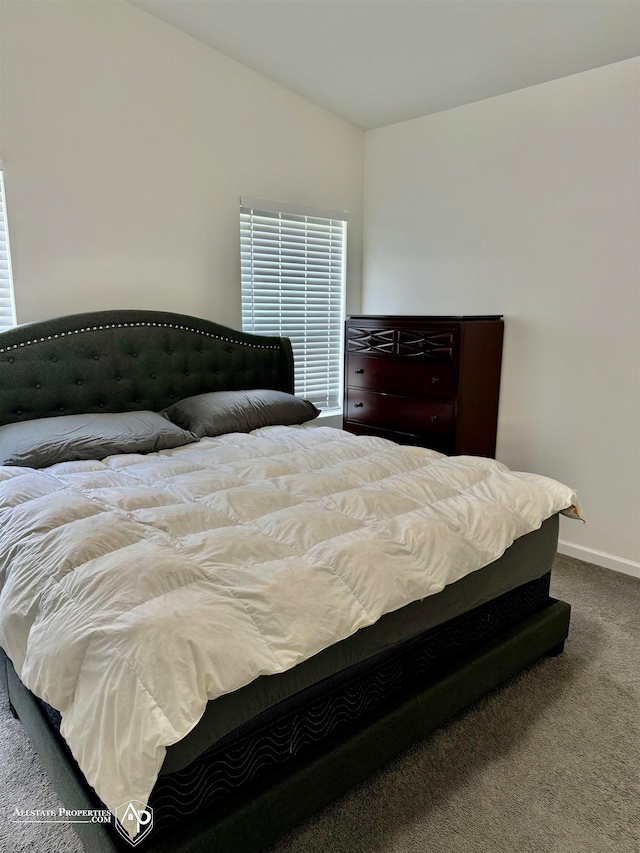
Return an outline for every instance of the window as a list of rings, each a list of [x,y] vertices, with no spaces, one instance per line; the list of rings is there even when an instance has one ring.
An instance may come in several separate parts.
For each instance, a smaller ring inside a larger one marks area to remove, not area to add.
[[[0,161],[0,331],[16,324],[9,244],[2,163]]]
[[[295,393],[312,401],[323,412],[340,411],[342,403],[342,347],[344,318],[347,214],[245,198],[240,198],[242,306],[242,330],[259,334],[284,336],[291,339],[295,364]]]

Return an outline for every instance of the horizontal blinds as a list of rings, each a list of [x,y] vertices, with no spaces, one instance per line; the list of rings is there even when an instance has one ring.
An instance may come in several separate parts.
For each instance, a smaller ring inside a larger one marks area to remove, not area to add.
[[[342,355],[346,252],[346,215],[338,212],[312,210],[242,198],[240,212],[241,236],[242,322],[244,331],[290,337],[294,353],[296,394],[309,399],[322,410],[341,407]]]
[[[0,168],[0,331],[15,325],[15,315],[8,233],[7,224],[3,173]]]

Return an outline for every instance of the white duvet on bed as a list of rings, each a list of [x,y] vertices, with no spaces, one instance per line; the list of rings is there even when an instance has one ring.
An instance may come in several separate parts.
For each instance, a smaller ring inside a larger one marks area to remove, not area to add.
[[[498,558],[514,539],[539,527],[544,519],[577,503],[572,490],[546,477],[512,472],[493,459],[445,456],[424,449],[400,447],[380,438],[358,437],[330,428],[268,427],[249,434],[232,434],[156,454],[113,456],[101,462],[63,463],[41,471],[0,466],[0,640],[25,686],[62,713],[62,732],[90,784],[112,811],[133,798],[146,803],[168,746],[183,738],[199,721],[208,700],[240,688],[260,675],[281,672],[403,605],[429,595]]]

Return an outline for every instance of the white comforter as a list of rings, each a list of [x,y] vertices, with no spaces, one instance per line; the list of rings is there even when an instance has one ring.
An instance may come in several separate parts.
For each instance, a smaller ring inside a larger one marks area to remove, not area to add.
[[[111,811],[133,798],[146,803],[168,746],[181,739],[198,723],[208,700],[239,688],[261,675],[281,672],[409,602],[423,598],[498,558],[514,539],[539,527],[546,518],[577,503],[572,491],[551,478],[512,472],[494,460],[471,457],[448,458],[420,448],[401,448],[381,438],[358,438],[330,428],[268,427],[249,434],[232,434],[159,454],[113,456],[101,462],[65,463],[40,471],[0,466],[0,640],[26,687],[62,713],[62,733],[90,783]]]

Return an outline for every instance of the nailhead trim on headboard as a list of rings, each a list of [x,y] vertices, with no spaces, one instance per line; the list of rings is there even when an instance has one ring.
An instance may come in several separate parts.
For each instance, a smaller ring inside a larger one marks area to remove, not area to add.
[[[194,328],[178,324],[150,322],[136,322],[134,323],[121,323],[107,324],[77,329],[22,342],[0,349],[0,353],[43,342],[71,335],[112,328],[135,327],[145,326],[152,327],[173,328],[220,340],[237,345],[260,349],[280,349],[279,345],[267,345],[250,343],[236,340]]]

